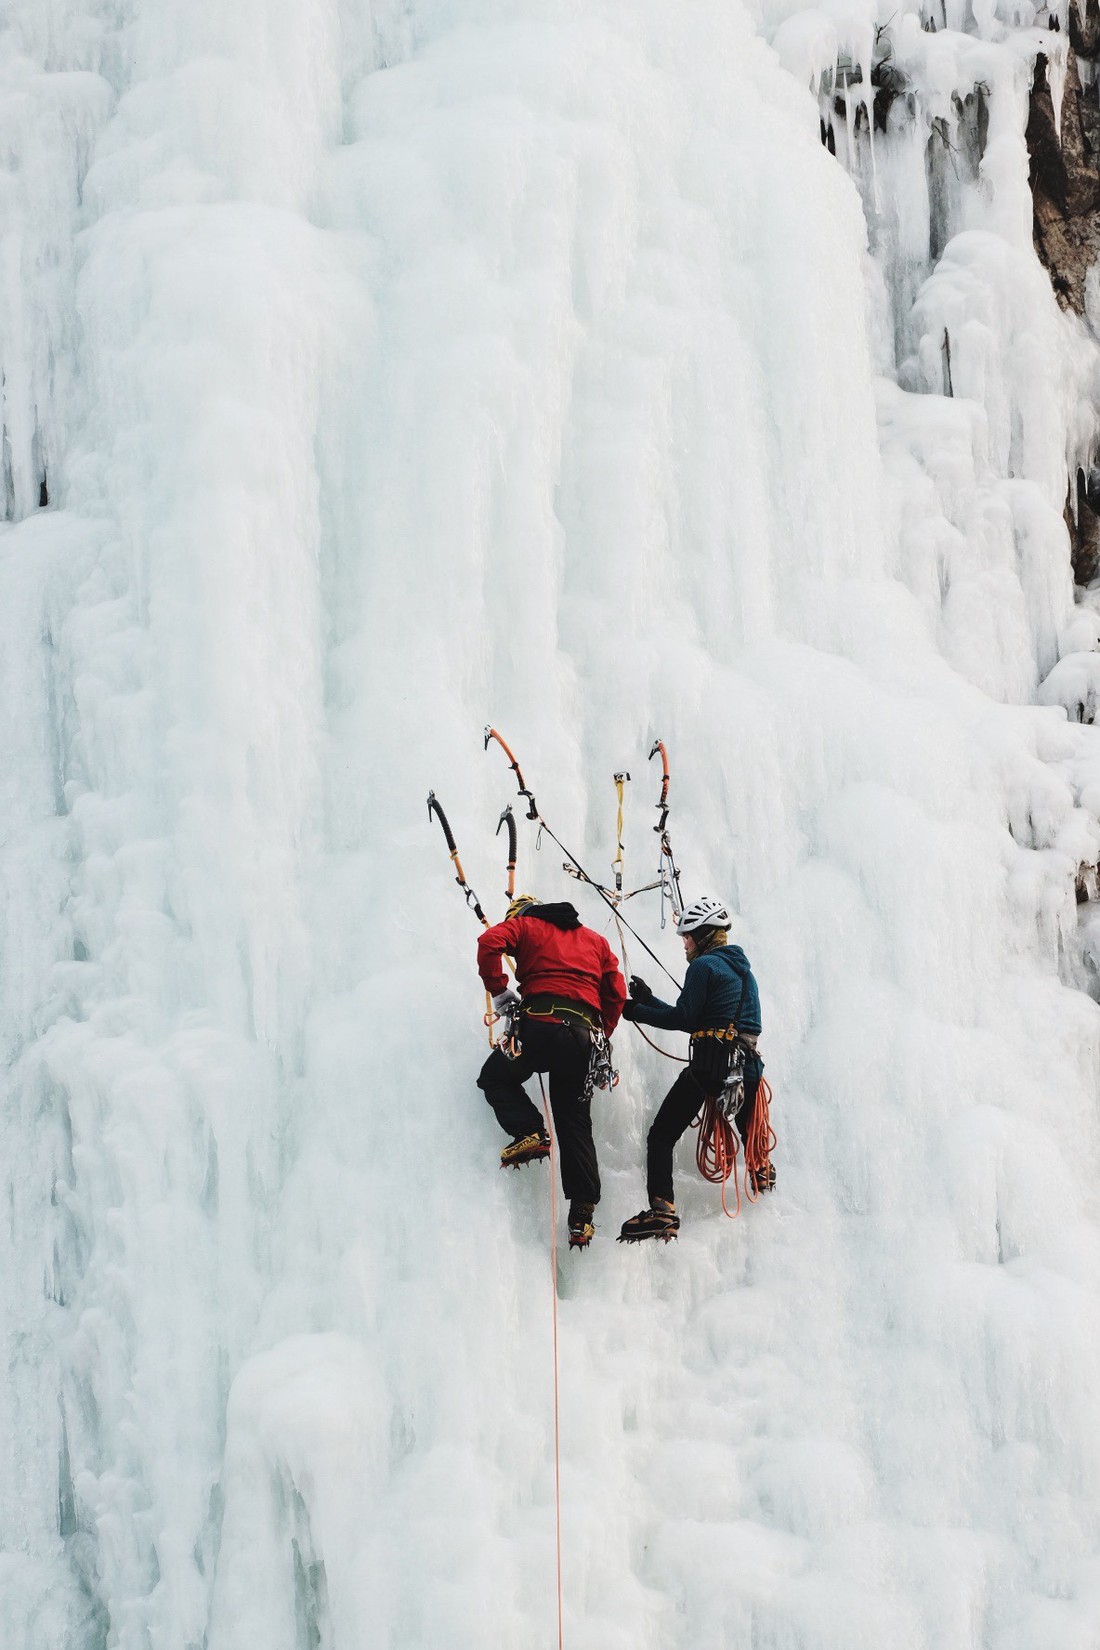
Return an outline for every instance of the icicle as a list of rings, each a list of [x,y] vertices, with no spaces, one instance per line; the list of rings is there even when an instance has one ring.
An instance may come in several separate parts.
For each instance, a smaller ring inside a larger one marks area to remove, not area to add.
[[[1062,140],[1062,115],[1064,94],[1068,70],[1068,37],[1064,32],[1056,36],[1051,35],[1044,42],[1043,48],[1047,63],[1047,78],[1052,102],[1055,132],[1060,145]]]

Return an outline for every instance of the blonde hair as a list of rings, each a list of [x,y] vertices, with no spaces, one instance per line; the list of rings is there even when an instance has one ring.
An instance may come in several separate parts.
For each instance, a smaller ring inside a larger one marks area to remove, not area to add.
[[[700,931],[705,937],[702,943],[696,942],[696,954],[701,955],[715,949],[721,948],[727,945],[729,930],[724,928],[711,928]]]

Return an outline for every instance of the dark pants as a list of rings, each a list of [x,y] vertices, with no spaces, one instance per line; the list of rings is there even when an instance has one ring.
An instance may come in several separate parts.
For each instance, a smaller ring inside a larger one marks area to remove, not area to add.
[[[596,1204],[600,1198],[600,1177],[592,1134],[591,1107],[582,1097],[591,1053],[591,1034],[581,1026],[532,1022],[523,1017],[520,1022],[521,1055],[514,1061],[495,1048],[484,1065],[477,1081],[503,1129],[513,1140],[544,1128],[544,1119],[521,1085],[536,1072],[549,1073],[549,1095],[558,1147],[562,1185],[566,1198]]]
[[[647,1189],[651,1208],[656,1197],[673,1203],[673,1151],[681,1136],[701,1110],[707,1094],[718,1094],[728,1072],[731,1052],[728,1045],[708,1039],[692,1045],[691,1063],[678,1077],[662,1103],[649,1131],[647,1143]],[[755,1052],[744,1047],[744,1100],[736,1116],[737,1129],[743,1143],[752,1124],[760,1080],[764,1069],[763,1062]]]

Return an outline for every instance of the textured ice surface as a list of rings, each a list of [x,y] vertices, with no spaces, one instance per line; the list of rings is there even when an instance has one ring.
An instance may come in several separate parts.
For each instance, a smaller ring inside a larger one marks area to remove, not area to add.
[[[640,1200],[644,1129],[671,1070],[623,1028],[620,1089],[598,1107],[605,1194],[592,1253],[566,1261],[560,1308],[565,1618],[569,1650],[752,1645],[760,1650],[1085,1650],[1100,1607],[1100,1310],[1096,1210],[1099,935],[1089,907],[1079,935],[1074,882],[1100,851],[1100,735],[1077,721],[1095,702],[1096,610],[1074,605],[1062,504],[1095,439],[1097,353],[1082,324],[1061,315],[1031,251],[1024,126],[1031,60],[1059,44],[1028,5],[912,9],[504,0],[239,0],[8,0],[0,9],[0,349],[6,525],[0,528],[0,1036],[4,1052],[0,1637],[29,1650],[495,1650],[555,1639],[547,1174],[498,1175],[496,1129],[472,1083],[483,1050],[474,938],[422,797],[438,789],[482,900],[500,915],[504,859],[490,835],[512,778],[479,736],[490,717],[513,742],[552,825],[600,875],[613,855],[611,771],[630,766],[627,865],[641,882],[654,862],[648,744],[668,741],[684,888],[723,892],[760,979],[780,1141],[778,1196],[731,1225],[680,1153],[681,1240],[658,1255],[609,1241]],[[855,118],[882,23],[910,89],[873,140]],[[591,906],[524,829],[521,883]],[[642,900],[632,915],[673,969],[680,950]]]

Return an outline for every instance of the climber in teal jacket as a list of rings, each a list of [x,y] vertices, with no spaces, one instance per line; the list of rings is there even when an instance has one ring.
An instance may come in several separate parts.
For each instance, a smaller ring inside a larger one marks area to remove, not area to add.
[[[735,1049],[739,1046],[744,1064],[744,1097],[735,1121],[743,1143],[748,1140],[764,1065],[755,1047],[762,1028],[759,991],[743,949],[727,944],[731,917],[725,903],[706,895],[684,910],[676,923],[689,962],[684,984],[675,1005],[658,1000],[643,980],[633,976],[623,1019],[663,1029],[684,1031],[691,1035],[689,1063],[665,1098],[650,1129],[647,1142],[647,1188],[651,1206],[623,1225],[621,1238],[628,1242],[650,1237],[672,1238],[680,1228],[674,1202],[672,1164],[674,1147],[709,1095],[717,1095],[724,1085]],[[749,1166],[755,1192],[772,1190],[776,1171],[766,1156]]]

